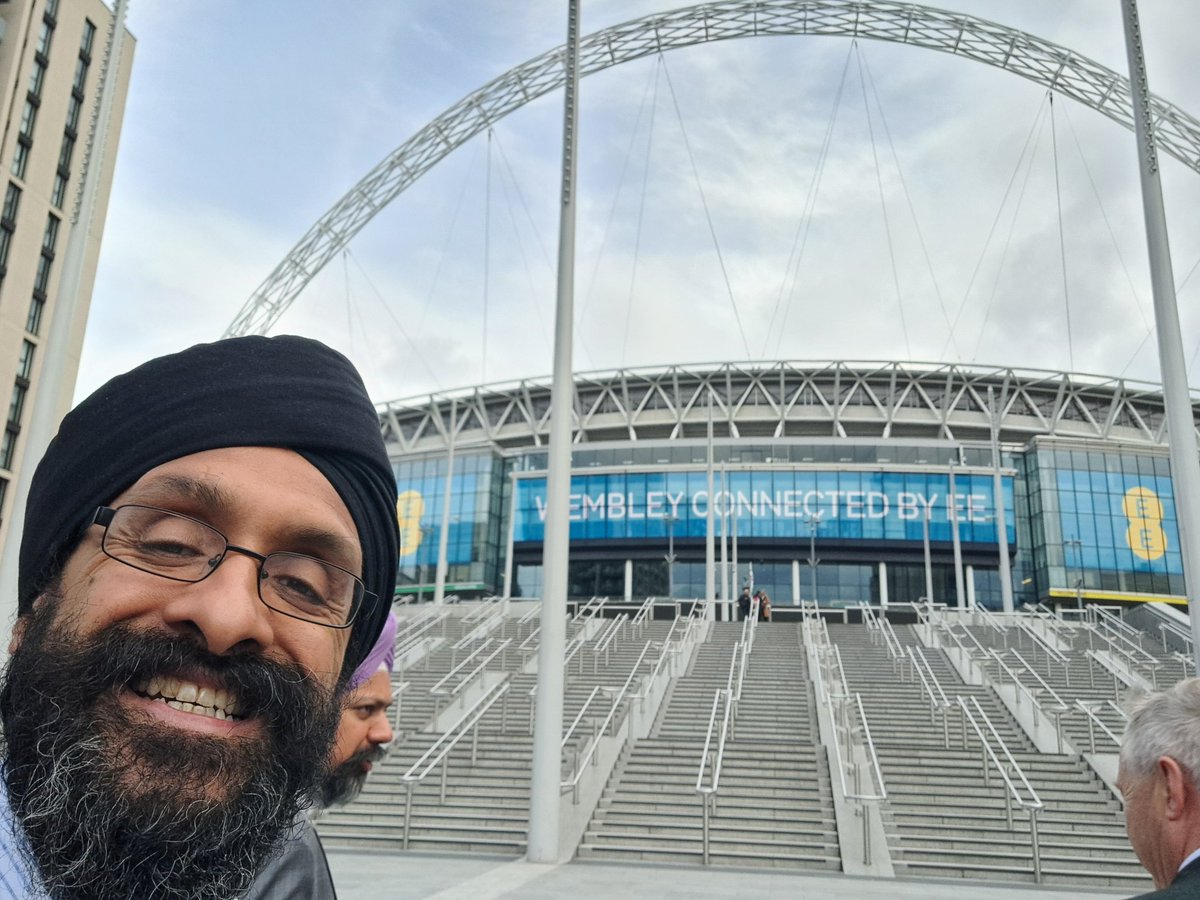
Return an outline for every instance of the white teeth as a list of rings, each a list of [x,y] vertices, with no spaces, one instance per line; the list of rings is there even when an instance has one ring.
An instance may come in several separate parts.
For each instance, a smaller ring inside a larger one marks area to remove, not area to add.
[[[132,685],[134,690],[160,702],[164,702],[176,709],[223,720],[238,717],[239,708],[235,697],[226,689],[218,689],[173,677],[156,675],[148,679],[136,679]]]

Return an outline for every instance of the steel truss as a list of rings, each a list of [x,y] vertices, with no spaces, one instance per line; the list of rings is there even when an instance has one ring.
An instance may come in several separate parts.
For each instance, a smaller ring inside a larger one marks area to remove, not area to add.
[[[878,0],[727,0],[676,9],[604,29],[580,40],[580,70],[583,76],[663,51],[721,40],[778,35],[832,35],[902,43],[947,53],[1004,69],[1076,100],[1132,130],[1131,103],[1127,78],[1062,46],[984,19],[929,7]],[[310,228],[251,296],[225,332],[225,336],[266,333],[311,279],[381,210],[449,152],[530,101],[564,85],[564,51],[561,46],[517,66],[452,105],[382,160]],[[1191,168],[1200,172],[1200,121],[1156,96],[1153,100],[1157,146]]]
[[[1157,385],[1050,371],[951,365],[823,361],[626,369],[582,374],[576,377],[575,442],[704,439],[711,404],[717,435],[739,438],[821,438],[989,440],[988,387],[1000,409],[1000,439],[1021,445],[1038,436],[1165,447],[1165,418],[1161,391]],[[472,388],[383,404],[379,409],[382,434],[392,454],[444,451],[453,432],[457,448],[479,445],[511,449],[545,446],[549,432],[550,382],[548,378]]]

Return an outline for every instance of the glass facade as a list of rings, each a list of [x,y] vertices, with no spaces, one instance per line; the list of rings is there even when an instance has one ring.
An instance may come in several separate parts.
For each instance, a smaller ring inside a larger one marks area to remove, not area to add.
[[[738,586],[751,579],[782,607],[813,596],[823,605],[879,604],[884,592],[891,603],[916,603],[928,593],[924,562],[927,529],[935,601],[954,605],[957,594],[953,563],[956,526],[967,600],[995,610],[1002,606],[991,451],[982,446],[856,440],[843,442],[728,442],[716,448],[713,505],[719,544],[721,518],[730,541],[738,536]],[[1077,591],[1093,601],[1164,599],[1179,603],[1185,594],[1171,479],[1165,447],[1084,449],[1066,440],[1036,437],[1024,452],[1005,449],[1001,483],[1015,603],[1070,599]],[[661,441],[575,448],[569,507],[571,547],[567,589],[571,597],[703,597],[709,497],[705,442]],[[540,597],[543,589],[542,548],[546,507],[545,451],[524,449],[508,454],[498,450],[463,452],[455,457],[447,538],[448,592],[500,594],[507,586],[513,596]],[[441,528],[446,456],[429,454],[396,462],[401,536],[400,591],[432,594]]]

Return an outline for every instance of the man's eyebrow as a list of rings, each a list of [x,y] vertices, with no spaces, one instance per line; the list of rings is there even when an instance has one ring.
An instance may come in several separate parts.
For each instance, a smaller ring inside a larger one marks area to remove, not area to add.
[[[194,511],[202,515],[230,511],[236,508],[235,495],[216,483],[184,475],[166,474],[154,478],[139,486],[135,492],[131,492],[130,501],[141,504],[169,503],[178,504],[181,500],[196,507]],[[317,556],[353,572],[360,563],[361,553],[357,541],[321,527],[306,525],[297,525],[284,528],[280,539],[287,545],[281,549]]]
[[[161,502],[186,500],[208,509],[223,510],[232,508],[234,504],[233,495],[216,483],[182,475],[167,474],[158,476],[139,486],[135,493],[136,502]]]

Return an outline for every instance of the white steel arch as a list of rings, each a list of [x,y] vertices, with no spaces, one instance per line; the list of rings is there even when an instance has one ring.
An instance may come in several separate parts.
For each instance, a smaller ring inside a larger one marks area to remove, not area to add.
[[[596,32],[580,41],[580,73],[586,75],[659,52],[725,39],[788,35],[837,35],[908,44],[942,52],[998,67],[1072,98],[1132,130],[1132,114],[1128,78],[1062,46],[993,22],[936,8],[878,0],[722,0],[643,17]],[[443,157],[514,110],[564,84],[564,48],[557,47],[510,70],[449,107],[381,161],[315,223],[253,293],[223,335],[264,334],[286,310],[299,292],[374,216]],[[1200,121],[1156,96],[1152,99],[1156,145],[1194,170],[1200,171]]]

